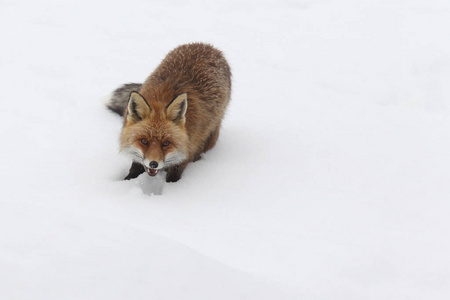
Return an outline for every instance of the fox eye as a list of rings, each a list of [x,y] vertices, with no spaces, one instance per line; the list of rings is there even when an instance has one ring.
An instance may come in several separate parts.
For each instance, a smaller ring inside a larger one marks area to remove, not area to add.
[[[148,143],[147,139],[143,138],[142,137],[141,142],[143,145],[148,145]]]
[[[167,140],[163,142],[165,143],[162,144],[163,147],[166,147],[170,145],[170,142]]]

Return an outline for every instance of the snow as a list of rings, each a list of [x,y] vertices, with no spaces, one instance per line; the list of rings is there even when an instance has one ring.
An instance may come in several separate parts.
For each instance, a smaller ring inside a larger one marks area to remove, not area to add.
[[[0,299],[448,299],[450,288],[450,184],[450,110],[450,5],[449,1],[370,1],[345,0],[251,1],[100,1],[44,1],[3,1],[0,13],[0,31],[4,40],[0,58],[0,78],[2,85],[0,172],[3,193],[0,199]],[[117,151],[122,119],[106,110],[101,99],[122,83],[143,81],[171,48],[190,41],[206,41],[223,50],[233,70],[233,95],[217,146],[197,162],[189,165],[179,183],[163,184],[160,196],[157,183],[145,174],[133,181],[122,181],[131,163]]]

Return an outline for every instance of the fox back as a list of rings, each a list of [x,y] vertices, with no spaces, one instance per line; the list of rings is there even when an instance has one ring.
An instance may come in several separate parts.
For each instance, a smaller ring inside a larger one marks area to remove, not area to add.
[[[214,146],[218,137],[222,120],[230,98],[231,90],[231,73],[230,68],[222,53],[210,45],[199,43],[193,43],[180,46],[170,52],[142,85],[136,84],[127,84],[115,91],[108,107],[112,110],[124,116],[124,122],[120,142],[121,151],[131,154],[133,162],[130,172],[126,179],[134,178],[145,171],[152,177],[163,169],[167,171],[166,181],[177,181],[187,164],[200,158],[201,153],[205,152]]]

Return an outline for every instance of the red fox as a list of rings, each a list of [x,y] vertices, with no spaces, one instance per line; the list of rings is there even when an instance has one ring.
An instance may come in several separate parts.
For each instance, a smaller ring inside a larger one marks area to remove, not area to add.
[[[120,139],[120,150],[130,155],[133,161],[129,173],[125,178],[126,180],[134,178],[145,172],[152,177],[162,170],[167,171],[166,182],[175,182],[179,180],[187,164],[200,159],[201,154],[212,148],[218,139],[221,123],[227,106],[230,100],[231,88],[231,73],[230,68],[221,51],[208,44],[193,43],[180,46],[171,51],[143,84],[127,84],[115,90],[111,99],[107,105],[108,108],[124,117],[123,126]]]

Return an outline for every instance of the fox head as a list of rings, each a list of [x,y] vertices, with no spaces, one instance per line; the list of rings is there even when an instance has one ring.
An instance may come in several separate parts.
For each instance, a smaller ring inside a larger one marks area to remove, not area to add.
[[[165,107],[157,102],[151,105],[146,101],[142,95],[136,92],[132,92],[128,101],[121,138],[120,150],[130,155],[134,161],[142,164],[149,176],[154,176],[162,169],[179,164],[186,160],[187,147],[188,137],[185,128],[187,105],[187,94],[183,93],[177,96]]]

